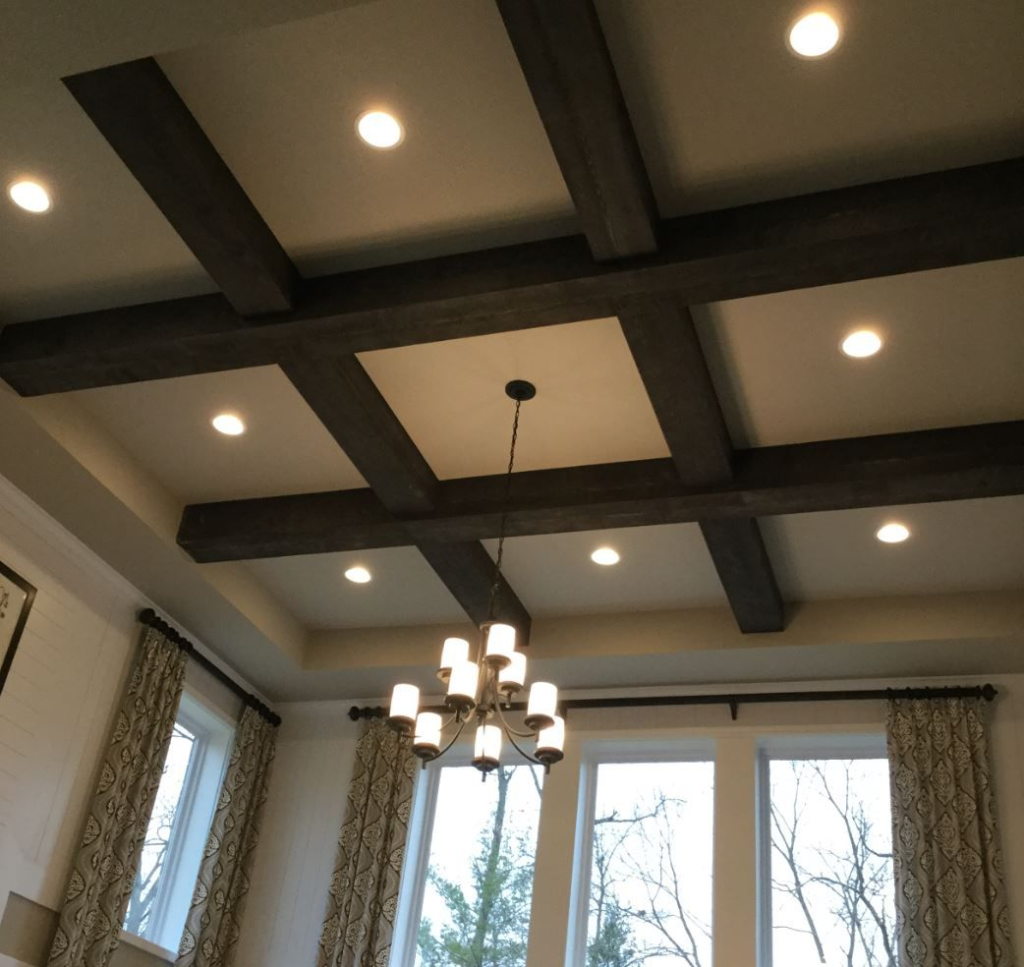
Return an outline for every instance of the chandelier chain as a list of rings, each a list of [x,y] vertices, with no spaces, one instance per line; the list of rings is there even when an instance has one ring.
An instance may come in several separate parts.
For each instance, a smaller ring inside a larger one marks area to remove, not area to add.
[[[520,416],[522,400],[516,400],[508,462],[502,504],[502,510],[499,527],[499,537],[495,563],[494,577],[490,591],[488,610],[488,621],[493,620],[496,602],[502,577],[502,569],[503,555],[509,511],[509,504]]]

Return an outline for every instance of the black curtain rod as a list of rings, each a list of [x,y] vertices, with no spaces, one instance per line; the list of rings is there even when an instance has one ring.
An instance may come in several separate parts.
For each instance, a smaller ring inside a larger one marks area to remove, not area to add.
[[[220,682],[242,699],[245,704],[253,708],[275,727],[281,725],[281,718],[254,695],[246,690],[225,672],[196,649],[192,643],[166,622],[157,616],[153,609],[147,608],[139,614],[138,619],[141,624],[157,630],[187,653],[191,659],[204,668]]]
[[[854,701],[901,699],[980,698],[990,702],[996,697],[997,691],[990,683],[982,686],[956,686],[834,690],[667,696],[648,696],[628,698],[601,698],[567,699],[559,703],[563,716],[572,710],[711,705],[727,705],[735,722],[740,704]],[[352,721],[387,716],[387,709],[381,706],[372,707],[351,706],[349,716]],[[510,708],[520,711],[526,708],[525,703],[515,703]],[[439,707],[430,710],[445,711]]]

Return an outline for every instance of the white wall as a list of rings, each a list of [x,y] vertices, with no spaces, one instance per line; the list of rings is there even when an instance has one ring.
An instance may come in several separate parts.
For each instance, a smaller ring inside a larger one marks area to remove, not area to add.
[[[39,589],[0,701],[0,899],[12,890],[47,907],[58,907],[92,783],[96,764],[110,724],[112,709],[124,681],[130,651],[135,639],[135,618],[141,599],[119,578],[0,477],[0,559]]]
[[[71,862],[79,841],[87,803],[94,789],[97,769],[138,636],[137,612],[152,603],[0,476],[0,560],[37,587],[37,595],[0,700],[0,917],[11,891],[52,911],[59,908]],[[227,710],[240,707],[236,699],[195,665],[189,665],[188,680]],[[21,963],[0,953],[0,967]]]
[[[346,715],[353,702],[321,702],[278,705],[282,723],[256,864],[237,961],[249,967],[313,967],[323,919],[359,729]]]
[[[728,842],[744,844],[742,849],[728,852],[716,873],[716,920],[728,929],[721,930],[714,967],[751,967],[756,961],[756,882],[752,796],[757,737],[786,732],[883,731],[885,710],[881,702],[808,705],[740,706],[739,721],[731,723],[727,708],[691,708],[582,712],[571,715],[566,759],[553,769],[545,785],[527,967],[559,967],[564,961],[578,796],[578,773],[581,745],[589,740],[631,732],[638,736],[711,736],[716,740],[720,781],[715,824]],[[284,720],[239,961],[250,967],[313,967],[323,917],[358,729],[346,716],[351,702],[293,703],[279,707]],[[1006,869],[1017,947],[1024,952],[1024,676],[992,676],[1001,693],[994,711],[993,746]],[[725,780],[746,787],[745,795],[726,796]],[[867,682],[864,687],[883,687],[893,682]],[[819,683],[823,687],[840,687],[840,683]]]

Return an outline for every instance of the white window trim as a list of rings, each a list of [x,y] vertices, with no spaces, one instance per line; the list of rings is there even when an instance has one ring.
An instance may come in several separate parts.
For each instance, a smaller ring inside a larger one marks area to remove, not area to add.
[[[570,918],[565,956],[565,967],[585,967],[591,882],[598,767],[603,764],[657,762],[675,763],[686,762],[715,762],[716,744],[713,737],[681,736],[677,738],[644,739],[638,736],[622,740],[592,740],[583,744],[580,765],[580,785],[573,862],[574,871],[569,904]]]
[[[887,759],[886,739],[884,733],[823,733],[775,735],[760,739],[758,743],[756,805],[757,827],[757,908],[756,919],[758,967],[773,967],[772,938],[772,906],[770,794],[770,765],[773,760],[784,761],[822,759]]]
[[[237,723],[202,694],[186,686],[175,720],[195,735],[197,744],[193,751],[170,837],[161,882],[168,878],[170,882],[158,891],[145,937],[121,928],[121,937],[131,944],[163,957],[175,958],[167,933],[169,919],[181,920],[187,913],[223,779],[229,760]],[[173,951],[178,947],[179,936],[173,944]],[[199,815],[200,801],[203,807],[203,815]]]

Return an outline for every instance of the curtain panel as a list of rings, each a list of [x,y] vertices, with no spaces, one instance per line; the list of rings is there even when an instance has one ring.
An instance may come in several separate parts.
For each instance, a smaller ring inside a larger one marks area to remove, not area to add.
[[[987,720],[988,703],[978,699],[898,700],[888,702],[887,737],[891,781],[897,921],[901,967],[1014,967],[991,774]]]
[[[388,967],[412,799],[415,768],[418,762],[405,742],[380,719],[366,721],[357,746],[355,766],[348,794],[348,806],[339,839],[338,857],[330,885],[328,907],[320,941],[318,967]]]
[[[247,706],[241,718],[202,861],[176,964],[180,967],[229,967],[235,958],[245,904],[250,884],[276,743],[278,729],[253,707]]]
[[[183,687],[187,655],[156,629],[146,627],[133,671],[116,717],[113,732],[101,768],[99,782],[90,806],[82,842],[75,859],[48,964],[52,967],[106,967],[117,945],[166,757]]]

